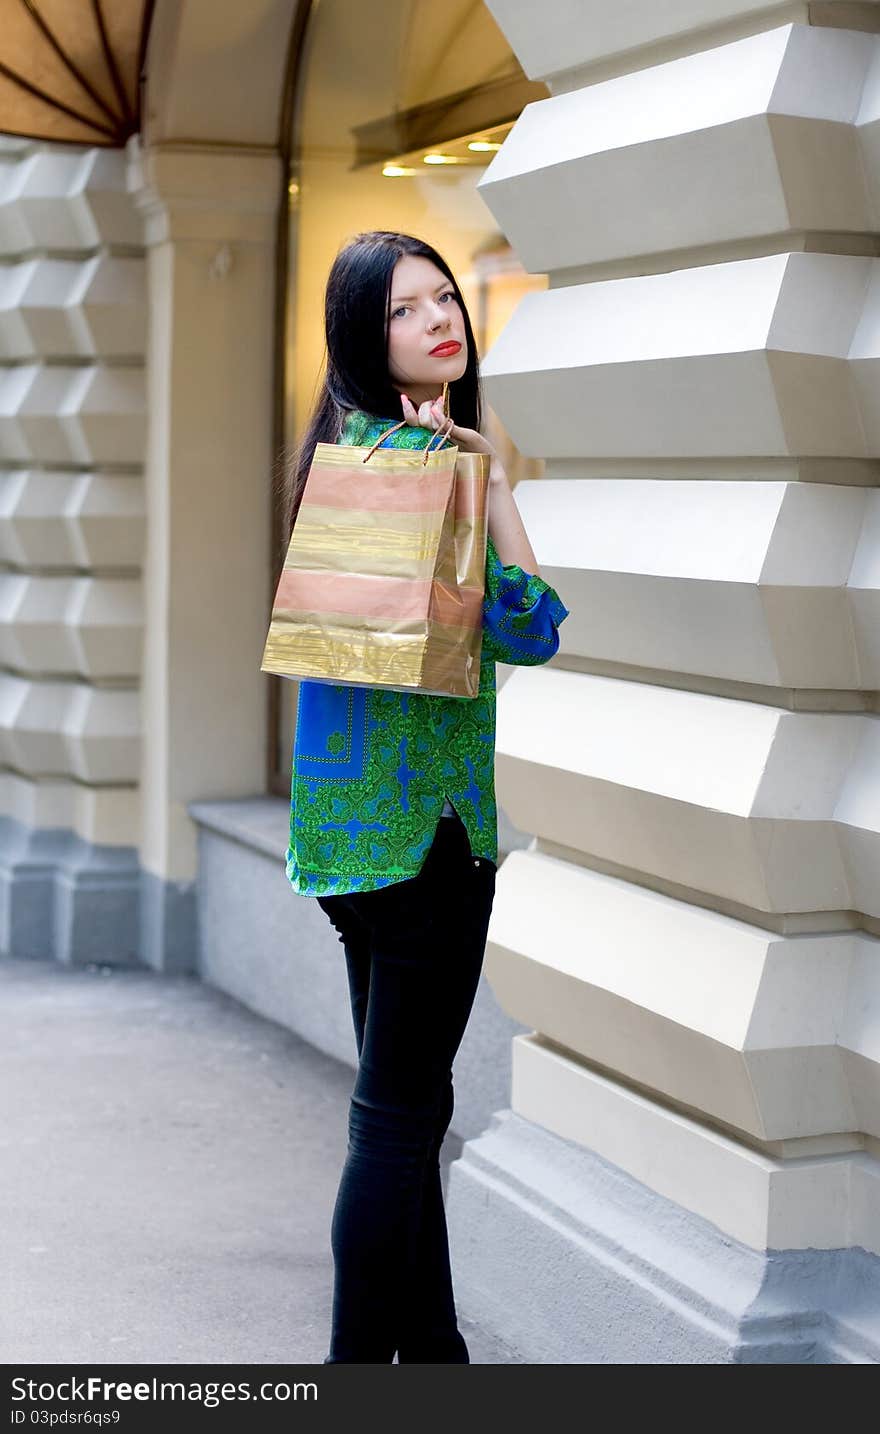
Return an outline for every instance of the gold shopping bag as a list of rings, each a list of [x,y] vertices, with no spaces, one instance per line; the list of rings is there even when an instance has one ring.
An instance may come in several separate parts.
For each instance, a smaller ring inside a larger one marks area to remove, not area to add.
[[[475,698],[479,688],[487,530],[489,455],[460,452],[456,445],[429,451],[440,430],[432,434],[424,450],[380,449],[383,439],[405,425],[405,419],[385,431],[372,447],[317,443],[276,592],[260,671],[331,683]]]

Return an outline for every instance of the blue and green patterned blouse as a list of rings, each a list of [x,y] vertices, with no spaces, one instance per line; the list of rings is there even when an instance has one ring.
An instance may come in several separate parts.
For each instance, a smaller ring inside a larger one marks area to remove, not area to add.
[[[503,565],[488,535],[479,695],[465,698],[300,680],[292,769],[287,878],[298,893],[318,896],[374,889],[417,875],[432,843],[446,794],[464,823],[473,855],[497,862],[497,814],[494,785],[496,696],[495,661],[527,666],[545,663],[559,648],[558,626],[569,613],[554,589],[537,575],[528,575],[516,564]],[[369,447],[395,420],[351,412],[337,441]],[[382,447],[424,449],[432,430],[408,425],[385,439]]]

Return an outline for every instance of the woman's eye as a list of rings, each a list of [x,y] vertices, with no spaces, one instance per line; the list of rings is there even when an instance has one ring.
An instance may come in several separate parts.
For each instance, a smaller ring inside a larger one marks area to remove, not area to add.
[[[410,306],[404,305],[399,307],[391,313],[390,317],[393,318],[402,313]],[[446,291],[438,297],[441,299],[454,299],[455,295],[454,291]]]

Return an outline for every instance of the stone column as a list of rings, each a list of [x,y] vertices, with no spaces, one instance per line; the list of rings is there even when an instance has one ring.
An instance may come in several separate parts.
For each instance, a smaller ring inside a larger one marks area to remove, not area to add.
[[[480,192],[529,271],[550,273],[550,289],[527,295],[484,363],[488,396],[524,455],[547,457],[547,477],[516,489],[542,570],[571,608],[557,658],[545,668],[515,670],[499,698],[498,793],[511,819],[536,838],[501,867],[485,971],[505,1011],[532,1030],[515,1038],[511,1103],[451,1167],[448,1212],[460,1305],[535,1362],[877,1362],[880,1357],[880,734],[880,381],[880,262],[880,5],[719,4],[717,0],[637,0],[626,6],[487,0],[529,77],[546,80],[552,97],[528,106],[484,176]]]
[[[192,800],[240,796],[264,790],[267,684],[259,669],[268,618],[272,463],[272,364],[275,216],[280,190],[280,158],[259,148],[175,143],[133,150],[129,184],[145,222],[150,300],[147,387],[149,422],[146,474],[149,519],[145,559],[145,643],[143,680],[142,835],[142,957],[157,969],[188,969],[197,961],[197,828],[186,808]]]
[[[0,765],[0,952],[17,957],[130,964],[138,960],[140,793],[142,601],[145,287],[140,221],[126,191],[124,155],[119,151],[42,144],[0,136],[0,610]]]

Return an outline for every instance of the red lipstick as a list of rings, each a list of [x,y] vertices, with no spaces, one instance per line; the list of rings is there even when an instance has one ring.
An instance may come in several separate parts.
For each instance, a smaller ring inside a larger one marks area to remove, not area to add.
[[[449,340],[440,344],[430,351],[431,355],[445,356],[444,355],[457,353],[461,348],[461,344],[457,341]]]

